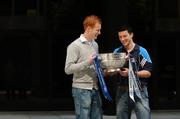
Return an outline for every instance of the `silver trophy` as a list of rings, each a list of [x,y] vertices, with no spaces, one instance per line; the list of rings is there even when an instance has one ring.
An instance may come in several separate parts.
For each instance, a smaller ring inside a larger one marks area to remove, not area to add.
[[[103,69],[107,69],[109,73],[110,72],[114,72],[117,71],[122,67],[123,67],[126,61],[126,53],[102,53],[98,55],[100,56],[99,57],[101,62],[101,66]]]

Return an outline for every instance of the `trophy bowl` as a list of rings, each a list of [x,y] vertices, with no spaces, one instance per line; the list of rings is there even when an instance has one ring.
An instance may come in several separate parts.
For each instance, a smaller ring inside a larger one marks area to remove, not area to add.
[[[102,53],[100,54],[99,54],[101,62],[101,67],[104,69],[111,69],[114,70],[112,69],[116,70],[124,66],[124,65],[126,61],[126,53]]]

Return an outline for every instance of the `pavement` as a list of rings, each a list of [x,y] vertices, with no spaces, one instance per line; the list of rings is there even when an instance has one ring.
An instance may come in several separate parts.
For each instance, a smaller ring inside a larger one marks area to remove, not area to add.
[[[75,119],[75,116],[73,111],[1,111],[0,114],[0,119]],[[180,119],[180,110],[153,110],[152,113],[152,119]],[[116,116],[114,115],[105,115],[104,114],[103,119],[116,119]],[[134,113],[133,112],[131,119],[136,119],[136,117]]]

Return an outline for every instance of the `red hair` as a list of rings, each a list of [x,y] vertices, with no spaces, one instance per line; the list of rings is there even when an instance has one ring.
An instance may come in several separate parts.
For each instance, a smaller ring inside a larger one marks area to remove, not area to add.
[[[98,16],[94,15],[92,15],[85,17],[85,18],[83,22],[84,30],[88,27],[94,28],[92,27],[94,27],[96,23],[100,23],[101,25],[102,22],[100,18]]]

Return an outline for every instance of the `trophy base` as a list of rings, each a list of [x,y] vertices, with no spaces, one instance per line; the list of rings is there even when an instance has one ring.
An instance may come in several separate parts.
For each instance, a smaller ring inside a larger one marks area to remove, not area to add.
[[[114,72],[120,71],[120,68],[113,68],[111,69],[107,69],[107,72],[113,73]]]

